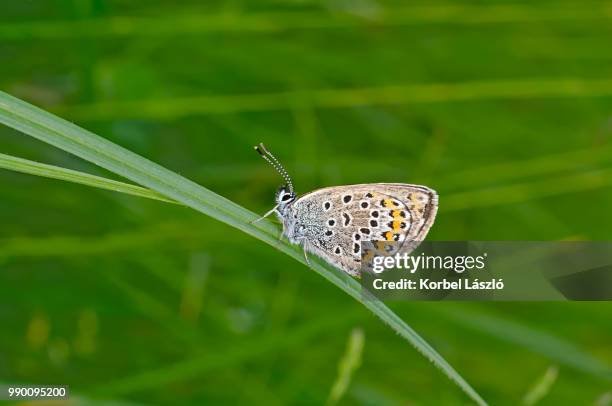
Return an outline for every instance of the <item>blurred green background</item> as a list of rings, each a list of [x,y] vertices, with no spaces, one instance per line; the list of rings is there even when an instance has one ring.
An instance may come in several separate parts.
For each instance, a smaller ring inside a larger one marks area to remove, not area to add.
[[[269,210],[280,179],[251,148],[263,140],[292,173],[299,194],[324,186],[372,182],[424,183],[440,192],[440,214],[428,238],[435,240],[609,240],[612,223],[612,3],[595,1],[483,2],[360,0],[278,0],[205,2],[193,1],[32,0],[0,2],[0,89],[42,107],[165,166],[258,213]],[[357,327],[365,334],[362,361],[340,403],[348,405],[414,405],[469,404],[467,397],[426,359],[352,299],[307,268],[254,239],[188,209],[2,170],[0,174],[0,382],[69,384],[81,404],[324,404],[328,398],[351,331]],[[596,303],[396,303],[391,307],[424,337],[493,405],[515,405],[544,378],[542,404],[612,405],[612,303]],[[113,178],[112,174],[5,127],[0,127],[0,152]]]

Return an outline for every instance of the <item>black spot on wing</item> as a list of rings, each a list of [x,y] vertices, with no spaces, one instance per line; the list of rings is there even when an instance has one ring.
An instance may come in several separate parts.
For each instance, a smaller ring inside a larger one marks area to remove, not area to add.
[[[351,218],[349,214],[345,212],[346,213],[342,213],[344,219],[344,223],[343,223],[345,227],[349,225],[351,221]]]

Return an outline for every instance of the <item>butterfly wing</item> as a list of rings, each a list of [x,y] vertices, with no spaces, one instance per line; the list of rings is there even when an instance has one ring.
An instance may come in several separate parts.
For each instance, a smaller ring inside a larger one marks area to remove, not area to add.
[[[302,217],[297,220],[309,224],[309,230],[304,241],[306,249],[354,276],[359,276],[362,256],[361,241],[397,241],[392,245],[395,252],[410,252],[424,239],[434,221],[438,205],[438,198],[435,191],[424,186],[404,184],[378,184],[349,185],[320,189],[300,197],[295,203],[294,212]]]

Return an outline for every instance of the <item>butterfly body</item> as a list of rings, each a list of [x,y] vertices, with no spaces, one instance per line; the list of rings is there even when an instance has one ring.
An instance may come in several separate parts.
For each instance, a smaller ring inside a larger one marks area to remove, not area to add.
[[[282,187],[277,194],[275,212],[283,226],[283,233],[291,243],[303,245],[305,251],[315,254],[353,276],[360,276],[362,253],[361,243],[365,241],[377,241],[398,242],[394,245],[399,252],[411,251],[425,237],[435,218],[438,204],[438,198],[436,192],[428,187],[408,184],[377,183],[339,186],[320,189],[296,198],[292,190]]]

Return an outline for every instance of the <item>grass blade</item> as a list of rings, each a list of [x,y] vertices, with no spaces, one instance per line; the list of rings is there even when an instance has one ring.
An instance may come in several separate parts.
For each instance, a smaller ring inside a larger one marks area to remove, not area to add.
[[[480,311],[473,306],[467,305],[461,305],[454,308],[431,308],[438,314],[457,324],[462,327],[472,329],[498,338],[504,341],[524,347],[536,353],[543,355],[560,364],[568,366],[608,381],[612,381],[612,368],[586,352],[572,343],[543,331],[491,314]]]
[[[205,354],[193,356],[183,360],[145,371],[106,382],[86,389],[84,393],[100,396],[118,396],[165,386],[178,381],[191,379],[216,370],[231,368],[244,362],[291,349],[324,334],[333,326],[354,323],[357,313],[348,311],[340,321],[336,314],[327,314],[315,320],[311,320],[283,335],[271,334],[265,334],[256,339],[238,344],[228,344],[223,349],[213,354]]]
[[[175,173],[78,126],[0,91],[0,122],[19,131],[73,154],[196,210],[234,227],[265,242],[307,266],[301,249],[278,240],[276,228],[269,222],[250,223],[257,215],[225,198]],[[486,404],[480,396],[454,368],[405,322],[383,303],[366,294],[362,294],[360,284],[347,274],[314,258],[309,262],[312,269],[364,305],[437,366],[469,396],[480,405]]]
[[[330,88],[262,93],[207,96],[180,97],[126,101],[105,102],[61,107],[55,110],[56,114],[68,115],[74,119],[85,120],[110,120],[124,118],[136,119],[145,118],[160,120],[165,119],[169,120],[192,115],[219,114],[227,114],[243,112],[260,112],[280,110],[289,110],[294,107],[295,100],[304,100],[314,108],[321,109],[354,108],[366,106],[388,106],[408,104],[419,104],[478,101],[485,100],[523,100],[549,98],[609,97],[612,93],[612,78],[587,79],[578,77],[567,77],[563,78],[532,78],[508,80],[478,80],[454,83],[429,83],[347,88]]]
[[[547,179],[473,190],[455,193],[446,197],[444,211],[458,211],[490,206],[525,202],[541,198],[603,188],[612,185],[612,169],[600,169],[563,176],[559,176]]]
[[[135,36],[162,38],[180,35],[193,35],[213,32],[254,33],[282,32],[289,30],[310,30],[336,28],[365,27],[374,24],[378,27],[386,27],[429,24],[478,25],[497,23],[516,23],[586,21],[605,21],[609,19],[608,2],[593,2],[587,7],[578,7],[574,4],[566,5],[560,4],[553,8],[542,7],[535,4],[449,4],[396,7],[389,8],[386,12],[376,12],[363,16],[355,13],[349,3],[334,13],[328,13],[324,11],[301,11],[242,13],[217,12],[203,14],[203,10],[195,8],[186,13],[175,15],[168,15],[162,18],[119,16],[109,18],[89,19],[85,21],[41,21],[21,23],[7,23],[0,25],[0,38],[4,40],[94,38]]]
[[[145,188],[77,171],[50,165],[40,163],[0,153],[0,168],[19,172],[34,175],[76,183],[131,195],[141,197],[177,204],[177,202],[167,198],[160,194]]]
[[[338,376],[332,387],[327,405],[333,405],[337,404],[346,392],[350,383],[353,373],[358,369],[361,364],[362,355],[364,346],[365,338],[363,330],[360,328],[356,328],[351,331],[346,351],[338,366]]]
[[[534,385],[526,394],[523,399],[523,405],[530,406],[536,405],[538,403],[549,393],[552,387],[556,381],[558,376],[558,367],[553,365],[548,368],[542,377],[537,380]]]

